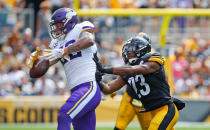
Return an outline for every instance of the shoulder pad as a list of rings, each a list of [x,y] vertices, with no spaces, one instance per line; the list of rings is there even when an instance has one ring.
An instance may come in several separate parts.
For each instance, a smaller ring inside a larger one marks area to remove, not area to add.
[[[82,31],[91,31],[89,32],[94,33],[95,28],[93,24],[92,23],[88,21],[84,21],[83,23],[82,21]]]
[[[148,61],[148,60],[152,55],[151,51],[150,53],[146,53],[145,55],[141,57],[141,61],[145,61],[144,62]]]
[[[154,56],[161,56],[159,52],[151,52],[151,55]]]
[[[149,59],[148,58],[148,62],[157,62],[162,65],[163,63],[164,65],[165,59],[164,57],[159,54],[161,53],[156,52],[155,53],[151,53],[151,55]]]

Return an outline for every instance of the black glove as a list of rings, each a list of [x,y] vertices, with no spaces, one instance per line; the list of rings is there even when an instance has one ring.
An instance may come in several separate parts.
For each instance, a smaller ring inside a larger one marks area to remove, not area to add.
[[[99,82],[103,79],[102,78],[103,74],[101,72],[97,71],[95,74],[96,81]]]
[[[97,71],[95,74],[95,78],[99,86],[101,91],[102,91],[104,87],[102,81],[101,82],[103,74],[101,72]]]
[[[93,59],[96,64],[97,70],[103,73],[102,71],[104,70],[104,69],[101,63],[100,62],[98,56],[97,58],[97,53],[94,53],[94,58]]]
[[[113,74],[113,68],[107,68],[103,67],[99,60],[97,56],[97,52],[96,54],[95,52],[94,57],[93,59],[96,64],[97,68],[97,70],[101,72],[102,73]]]

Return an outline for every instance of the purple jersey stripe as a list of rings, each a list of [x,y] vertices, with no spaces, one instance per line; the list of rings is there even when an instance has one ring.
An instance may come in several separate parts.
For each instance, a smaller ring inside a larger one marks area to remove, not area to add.
[[[94,30],[96,28],[89,26],[85,26],[81,29],[85,29],[89,28]]]

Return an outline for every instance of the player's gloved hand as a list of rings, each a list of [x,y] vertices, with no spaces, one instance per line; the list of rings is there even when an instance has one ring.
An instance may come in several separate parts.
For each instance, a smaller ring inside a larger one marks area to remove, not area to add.
[[[102,80],[102,78],[103,74],[101,72],[97,71],[95,74],[95,78],[99,86],[101,91],[103,90],[103,84],[101,80]]]
[[[93,59],[96,64],[98,71],[100,71],[102,73],[113,74],[113,68],[107,68],[103,67],[99,60],[97,56],[97,52],[96,54],[95,52],[94,57]]]
[[[98,55],[97,57],[97,53],[94,53],[94,55],[93,59],[96,64],[98,71],[102,72],[104,68],[103,67],[99,60]]]
[[[65,49],[44,49],[43,52],[44,53],[43,56],[44,57],[48,60],[51,61],[61,58],[63,58],[64,50]]]
[[[40,53],[40,47],[38,47],[35,49],[37,50],[32,53],[31,54],[29,58],[28,63],[27,63],[30,68],[32,68],[34,64],[35,61],[39,59],[38,58]]]
[[[103,74],[101,72],[97,71],[95,74],[96,81],[99,82],[103,79],[102,78]]]
[[[117,95],[116,91],[110,94],[111,99],[112,98],[113,98]]]

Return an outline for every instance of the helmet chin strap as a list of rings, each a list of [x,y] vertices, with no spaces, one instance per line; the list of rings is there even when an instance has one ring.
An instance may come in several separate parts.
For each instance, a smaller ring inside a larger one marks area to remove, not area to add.
[[[131,64],[131,65],[136,63],[138,59],[139,58],[132,58],[128,60],[129,64]]]

